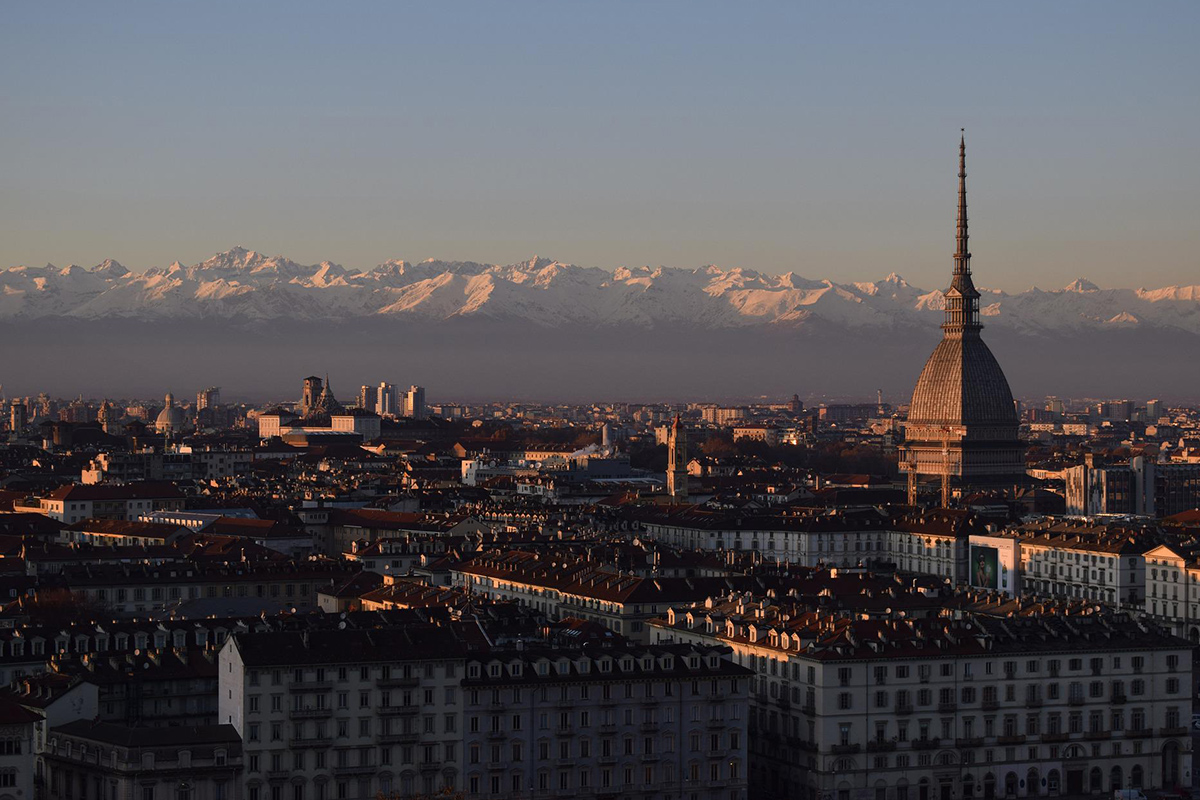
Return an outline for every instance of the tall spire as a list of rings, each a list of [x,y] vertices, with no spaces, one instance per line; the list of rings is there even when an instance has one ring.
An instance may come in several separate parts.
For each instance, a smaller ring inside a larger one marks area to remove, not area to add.
[[[945,319],[942,328],[949,335],[977,334],[981,326],[979,316],[979,294],[975,287],[971,276],[966,195],[965,128],[960,139],[958,215],[956,229],[956,247],[951,285],[946,292]]]
[[[960,137],[960,166],[958,175],[959,179],[958,211],[956,231],[956,245],[954,274],[970,273],[968,241],[968,226],[966,188],[965,127]]]

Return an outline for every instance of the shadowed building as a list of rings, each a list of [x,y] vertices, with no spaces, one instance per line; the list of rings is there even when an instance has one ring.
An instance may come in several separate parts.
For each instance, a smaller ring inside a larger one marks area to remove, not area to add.
[[[1024,480],[1024,449],[1018,437],[1018,417],[1009,385],[998,362],[981,338],[979,297],[971,276],[966,203],[965,137],[960,144],[959,203],[952,283],[945,293],[944,336],[925,364],[914,390],[906,428],[906,440],[900,449],[900,469],[908,474],[909,502],[914,502],[919,482],[932,479],[941,484],[943,505],[947,505],[952,494],[965,488],[1010,487]]]

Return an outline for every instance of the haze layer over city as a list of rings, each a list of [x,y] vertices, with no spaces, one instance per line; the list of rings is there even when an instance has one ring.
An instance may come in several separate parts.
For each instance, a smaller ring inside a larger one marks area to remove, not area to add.
[[[132,4],[11,5],[0,18],[0,147],[6,167],[0,201],[0,800],[1103,800],[1200,800],[1193,756],[1200,716],[1200,160],[1196,155],[1199,6],[1193,3],[917,4]]]

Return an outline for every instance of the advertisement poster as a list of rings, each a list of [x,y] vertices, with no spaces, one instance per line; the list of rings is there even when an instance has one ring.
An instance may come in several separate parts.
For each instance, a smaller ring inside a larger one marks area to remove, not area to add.
[[[972,575],[972,585],[977,587],[995,590],[999,589],[998,549],[991,547],[976,545],[970,545],[970,556]]]

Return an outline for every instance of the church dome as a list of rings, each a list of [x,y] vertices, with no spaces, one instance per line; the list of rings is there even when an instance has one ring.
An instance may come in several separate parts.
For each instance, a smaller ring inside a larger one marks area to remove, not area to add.
[[[173,394],[168,392],[165,398],[165,405],[156,418],[155,427],[156,431],[161,434],[181,431],[184,424],[184,412],[182,408],[175,405]]]

